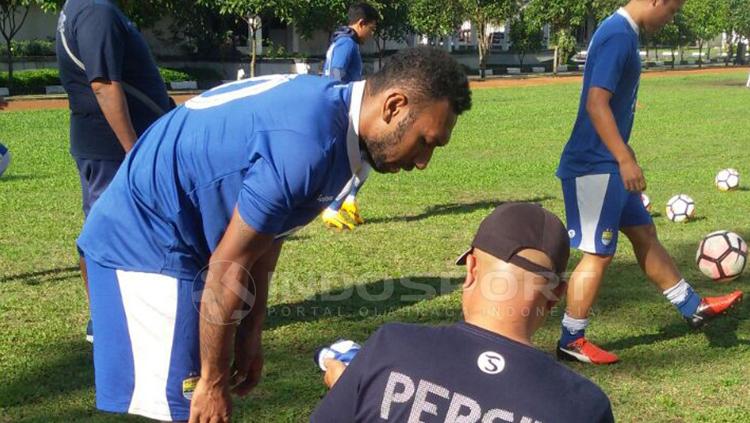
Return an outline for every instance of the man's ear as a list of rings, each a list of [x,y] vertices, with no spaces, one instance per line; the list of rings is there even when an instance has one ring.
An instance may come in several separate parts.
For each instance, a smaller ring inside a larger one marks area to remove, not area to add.
[[[463,286],[464,291],[471,288],[477,279],[477,259],[471,252],[466,258],[466,262],[465,266],[466,268],[466,277]]]
[[[390,124],[392,120],[402,113],[406,113],[409,102],[407,97],[403,93],[391,90],[388,90],[385,101],[383,105],[382,116],[383,120],[387,123]]]

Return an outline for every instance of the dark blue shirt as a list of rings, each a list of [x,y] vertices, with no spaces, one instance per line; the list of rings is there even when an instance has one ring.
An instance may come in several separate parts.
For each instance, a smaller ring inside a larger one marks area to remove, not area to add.
[[[364,93],[364,81],[346,85],[316,76],[274,75],[234,82],[218,87],[190,100],[157,121],[138,141],[107,190],[91,209],[78,243],[86,258],[110,268],[162,274],[192,280],[205,265],[222,238],[236,208],[244,222],[259,232],[284,238],[316,218],[363,166],[358,134],[360,109]]]
[[[623,8],[602,23],[594,35],[590,44],[584,72],[583,87],[577,119],[571,136],[563,152],[557,174],[562,179],[594,174],[616,173],[620,171],[617,162],[597,133],[586,109],[586,105],[590,88],[595,87],[603,88],[613,94],[610,103],[621,137],[628,143],[633,125],[641,71],[641,61],[639,53],[639,37],[638,28]]]
[[[435,327],[399,324],[385,325],[371,337],[312,415],[311,423],[390,422],[520,422],[526,423],[545,422],[598,423],[614,421],[608,398],[596,385],[557,362],[543,352],[464,322],[445,327]]]
[[[134,96],[132,90],[137,90],[164,112],[169,109],[169,100],[164,83],[143,37],[131,21],[109,0],[67,0],[59,17],[56,46],[61,81],[69,96],[71,115],[71,154],[77,158],[107,160],[121,160],[124,152],[98,104],[90,84],[98,79],[120,82],[129,86],[125,88],[130,116],[136,132],[139,136],[162,114]]]

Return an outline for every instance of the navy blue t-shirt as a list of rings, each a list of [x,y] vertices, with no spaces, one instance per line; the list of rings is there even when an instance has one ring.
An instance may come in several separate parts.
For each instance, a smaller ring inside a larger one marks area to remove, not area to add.
[[[619,169],[617,162],[597,133],[586,109],[589,89],[595,87],[603,88],[613,94],[610,103],[621,137],[627,144],[633,125],[641,72],[641,61],[639,53],[639,29],[624,9],[620,10],[605,20],[596,31],[590,44],[584,74],[583,87],[577,119],[571,136],[564,149],[556,176],[563,179],[595,174],[618,173]]]
[[[528,423],[545,422],[597,423],[614,421],[608,398],[596,385],[557,362],[543,352],[467,323],[462,322],[450,326],[439,327],[399,324],[389,324],[382,327],[371,337],[312,415],[311,423],[390,422],[519,422]]]
[[[95,80],[102,79],[124,83],[139,91],[165,112],[169,110],[169,98],[163,81],[145,40],[131,21],[110,0],[67,0],[58,20],[56,53],[60,70],[60,79],[69,96],[71,115],[70,137],[71,141],[71,154],[77,158],[103,160],[121,160],[125,154],[99,106],[90,84]],[[140,136],[161,114],[137,99],[126,89],[129,112],[136,133]],[[68,49],[75,58],[71,58]]]

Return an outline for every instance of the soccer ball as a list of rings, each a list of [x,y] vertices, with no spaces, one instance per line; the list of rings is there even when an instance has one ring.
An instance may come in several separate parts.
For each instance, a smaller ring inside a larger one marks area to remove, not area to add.
[[[734,190],[738,188],[740,183],[740,175],[737,170],[732,168],[720,170],[715,179],[715,183],[717,187],[720,191],[729,191]]]
[[[648,212],[651,212],[652,208],[652,204],[650,199],[645,193],[641,193],[641,199],[643,204],[645,208]]]
[[[0,177],[1,177],[10,164],[11,158],[11,154],[8,150],[6,146],[0,143]]]
[[[689,196],[684,194],[680,194],[671,198],[668,202],[666,208],[666,214],[668,219],[677,223],[685,222],[694,218],[695,216],[696,209],[694,200]]]
[[[743,271],[746,265],[748,248],[746,243],[738,234],[727,231],[717,231],[706,236],[701,242],[696,255],[696,262],[702,272],[714,281],[729,281],[737,278]]]

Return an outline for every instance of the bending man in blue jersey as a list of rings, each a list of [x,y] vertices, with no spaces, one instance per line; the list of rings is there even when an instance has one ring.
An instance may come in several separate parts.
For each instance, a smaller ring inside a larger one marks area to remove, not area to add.
[[[263,361],[261,337],[270,280],[285,238],[314,219],[366,163],[384,174],[426,167],[435,149],[447,144],[458,116],[472,106],[468,81],[460,65],[442,51],[419,47],[396,54],[385,68],[365,81],[342,85],[316,76],[268,76],[226,84],[193,99],[156,122],[134,147],[110,186],[91,211],[78,242],[88,267],[94,328],[97,335],[94,350],[97,407],[104,411],[135,414],[166,421],[225,422],[231,414],[231,393],[244,396],[259,382]]]
[[[567,308],[562,323],[562,332],[557,351],[559,358],[597,364],[609,364],[618,361],[617,356],[596,346],[585,338],[589,312],[595,300],[604,275],[616,252],[618,232],[622,231],[630,240],[639,264],[648,277],[678,310],[691,326],[699,327],[738,303],[743,295],[739,290],[726,296],[702,299],[682,277],[673,260],[661,244],[651,217],[642,203],[640,193],[646,189],[646,182],[634,152],[628,145],[634,118],[641,71],[641,60],[639,54],[639,34],[641,30],[656,32],[669,22],[684,4],[684,0],[633,0],[603,22],[592,39],[585,68],[582,96],[577,120],[570,139],[563,152],[557,174],[561,178],[571,245],[585,253],[570,280],[567,296]]]
[[[346,83],[362,80],[363,74],[363,65],[359,46],[371,38],[375,33],[380,16],[377,10],[367,3],[355,3],[349,9],[348,14],[349,24],[338,29],[332,37],[331,44],[327,52],[324,67],[324,75],[333,79]],[[353,230],[356,225],[364,223],[355,197],[369,175],[370,167],[365,165],[340,195],[326,208],[321,216],[326,226],[333,228]]]

